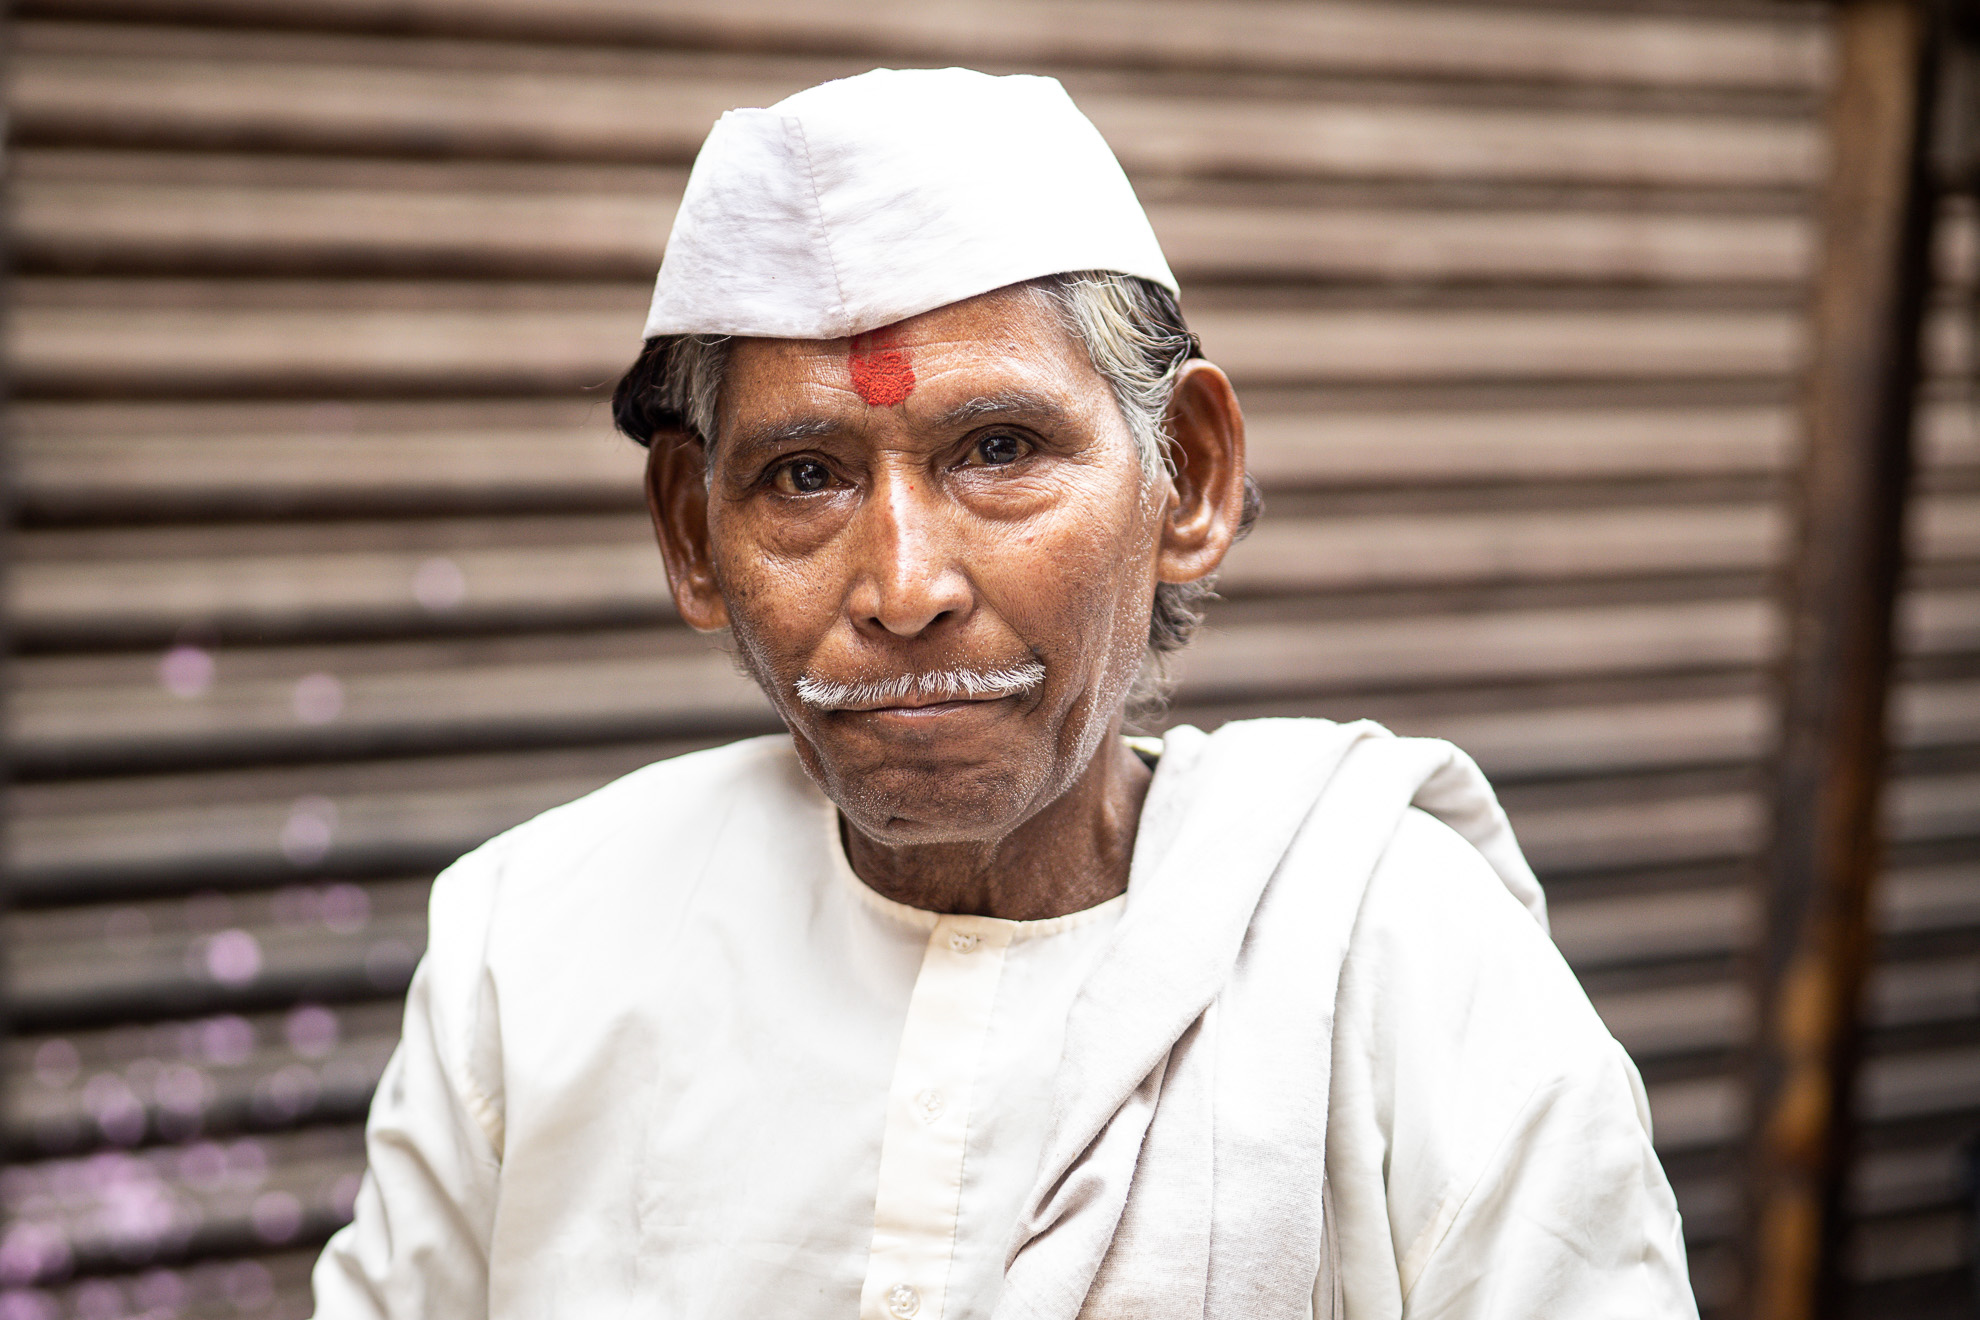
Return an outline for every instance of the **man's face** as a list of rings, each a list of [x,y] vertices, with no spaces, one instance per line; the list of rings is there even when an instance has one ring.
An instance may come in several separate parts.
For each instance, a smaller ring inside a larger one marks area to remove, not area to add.
[[[789,725],[806,767],[862,833],[898,844],[997,839],[1063,794],[1113,727],[1145,646],[1167,482],[1147,488],[1130,431],[1084,349],[1033,294],[1007,289],[916,317],[856,341],[738,340],[731,359],[708,477],[706,542],[721,605],[745,662]]]

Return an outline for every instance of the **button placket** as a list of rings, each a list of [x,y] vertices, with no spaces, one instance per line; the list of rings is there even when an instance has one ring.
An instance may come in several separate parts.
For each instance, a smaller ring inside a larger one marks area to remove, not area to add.
[[[978,918],[944,916],[930,932],[903,1029],[882,1143],[873,1240],[861,1297],[861,1320],[947,1320],[947,1277],[955,1249],[963,1163],[971,1123],[972,1095],[1013,929],[1011,925]]]

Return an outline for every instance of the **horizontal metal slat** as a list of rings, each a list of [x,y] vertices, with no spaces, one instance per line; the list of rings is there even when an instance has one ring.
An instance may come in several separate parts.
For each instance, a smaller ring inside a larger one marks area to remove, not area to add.
[[[395,271],[625,278],[656,270],[678,203],[678,193],[518,195],[484,191],[443,193],[297,187],[43,182],[19,187],[14,232],[22,261],[71,270],[97,263],[171,270],[347,269]]]
[[[426,880],[304,887],[240,896],[196,895],[192,899],[15,913],[5,923],[10,952],[6,991],[17,1024],[33,1029],[52,1020],[135,1018],[213,1012],[279,996],[292,1000],[400,995],[426,942]]]
[[[599,405],[546,399],[502,402],[145,404],[27,403],[13,409],[17,489],[31,510],[71,515],[106,509],[172,515],[221,509],[494,505],[637,507],[641,450],[613,432]],[[1249,469],[1268,485],[1495,482],[1746,476],[1779,472],[1791,451],[1793,415],[1785,405],[1418,406],[1396,409],[1303,406],[1267,390],[1246,397]],[[1921,460],[1927,472],[1980,469],[1980,433],[1968,404],[1929,400],[1920,413]]]
[[[9,933],[34,956],[14,970],[14,991],[37,1017],[114,997],[135,973],[114,966],[106,953],[189,964],[187,975],[246,991],[258,978],[292,978],[295,955],[314,965],[327,955],[309,950],[301,940],[328,922],[328,942],[349,961],[351,972],[368,971],[375,958],[355,939],[397,934],[403,943],[416,944],[417,932],[402,932],[400,911],[416,916],[426,888],[422,882],[404,881],[364,886],[294,887],[231,899],[214,896],[15,914]],[[156,1123],[232,1124],[281,1121],[266,1092],[278,1073],[303,1058],[344,1078],[331,1089],[351,1090],[355,1068],[374,1078],[396,1023],[378,1006],[297,1009],[285,1023],[263,1018],[259,1027],[223,1018],[185,1028],[158,1027],[207,1079],[197,1087],[183,1074],[144,1076],[137,1091],[63,1044],[45,1065],[36,1054],[34,1084],[16,1097],[18,1121],[47,1142],[103,1123],[111,1133],[134,1123],[132,1104],[148,1106]],[[1728,927],[1744,927],[1744,893],[1719,889],[1590,901],[1570,895],[1553,908],[1557,937],[1583,967],[1616,958],[1629,962],[1727,952]],[[1723,982],[1601,995],[1603,1013],[1639,1058],[1721,1044],[1738,1019],[1728,1017]],[[210,1036],[221,1043],[258,1038],[264,1045],[214,1063],[201,1053]],[[249,967],[238,956],[246,935],[267,951],[267,962]],[[318,1089],[290,1078],[291,1089],[314,1098]],[[292,1107],[289,1118],[306,1118],[314,1109]],[[341,1063],[320,1062],[333,1051]]]
[[[38,898],[71,883],[100,884],[122,875],[133,883],[242,871],[305,875],[317,865],[439,864],[506,826],[579,794],[630,767],[623,753],[600,750],[593,773],[564,769],[532,775],[531,765],[570,764],[568,757],[526,756],[471,763],[495,767],[456,787],[446,787],[445,762],[402,762],[389,778],[367,768],[358,778],[314,768],[305,776],[194,776],[18,790],[12,838],[15,868],[24,897]],[[1515,821],[1537,866],[1548,871],[1687,863],[1751,855],[1760,829],[1759,803],[1747,793],[1706,794],[1583,806],[1516,808]],[[1980,836],[1980,794],[1965,775],[1903,780],[1892,793],[1895,835],[1900,841]]]
[[[107,1313],[136,1316],[168,1306],[176,1320],[237,1320],[244,1307],[267,1320],[306,1320],[313,1312],[308,1278],[318,1252],[310,1250],[255,1253],[242,1259],[203,1262],[180,1268],[154,1268],[100,1274],[39,1290],[37,1298],[53,1309],[37,1315],[37,1320],[92,1320]]]
[[[647,520],[636,515],[516,521],[506,549],[499,521],[304,525],[285,537],[281,527],[89,534],[70,531],[21,534],[12,589],[15,626],[28,636],[169,636],[194,623],[247,632],[349,626],[409,628],[482,619],[671,618],[671,596]],[[1757,572],[1775,565],[1782,534],[1779,513],[1765,506],[1727,504],[1552,510],[1267,517],[1231,554],[1218,579],[1226,594],[1340,591]],[[1920,534],[1928,552],[1980,542],[1980,500],[1958,499],[1928,507]]]
[[[1429,582],[1478,583],[1621,576],[1752,571],[1774,565],[1783,549],[1783,513],[1766,505],[1660,506],[1585,510],[1265,518],[1231,553],[1218,581],[1230,590],[1320,591],[1381,588]],[[1980,499],[1970,512],[1962,506],[1956,528],[1980,540]]]
[[[1920,681],[1896,685],[1891,692],[1890,724],[1893,742],[1898,747],[1911,750],[1952,748],[1964,745],[1980,746],[1980,681],[1966,680]]]
[[[349,986],[384,994],[398,991],[424,943],[425,880],[289,887],[235,897],[214,895],[15,913],[6,924],[15,953],[8,989],[18,1017],[28,1024],[115,1012],[146,1017],[199,1001],[222,1007],[279,993],[293,997]],[[1555,941],[1580,973],[1678,960],[1725,959],[1742,948],[1755,929],[1754,897],[1748,889],[1718,887],[1590,897],[1570,887],[1557,894],[1550,913]],[[1640,1061],[1670,1052],[1729,1047],[1751,1030],[1739,984],[1721,978],[1680,985],[1597,993],[1604,1018]],[[1867,1019],[1884,1029],[1980,1019],[1980,951],[1885,961],[1872,977]],[[23,1122],[45,1128],[63,1113],[87,1113],[79,1061],[73,1082],[39,1083],[16,1097]],[[1974,871],[1970,863],[1956,870],[1897,871],[1882,882],[1883,907],[1917,906],[1917,897],[1956,877],[1971,907]],[[340,1040],[339,1020],[379,1023],[381,1008],[309,1009],[290,1023],[289,1038],[307,1028]],[[204,1114],[218,1093],[199,1090]],[[1980,933],[1980,922],[1969,913],[1963,927]],[[256,1064],[264,1076],[277,1064]]]
[[[1914,1120],[1929,1116],[1980,1111],[1980,1047],[1958,1046],[1950,1048],[1882,1055],[1867,1059],[1859,1080],[1857,1103],[1865,1121],[1873,1123]]]
[[[1805,276],[1811,252],[1810,228],[1800,216],[1670,214],[1651,211],[1413,210],[1343,207],[1292,208],[1187,206],[1156,202],[1149,206],[1150,218],[1172,264],[1183,279],[1269,278],[1396,280],[1455,283],[1528,280],[1537,282],[1754,285],[1789,284]]]
[[[316,1240],[348,1220],[362,1164],[362,1131],[351,1126],[254,1138],[225,1147],[206,1142],[186,1149],[159,1147],[137,1152],[106,1152],[86,1157],[91,1163],[57,1160],[12,1165],[1,1201],[15,1230],[32,1223],[32,1241],[48,1243],[21,1283],[56,1282],[75,1268],[90,1271],[127,1267],[131,1261],[172,1261],[219,1251],[248,1251]],[[110,1212],[113,1206],[142,1203],[148,1212],[138,1216]]]
[[[1346,2],[1315,8],[1243,2],[1212,13],[1184,0],[1085,0],[1074,4],[1008,0],[992,10],[885,0],[853,12],[783,0],[751,0],[715,8],[672,0],[631,5],[615,0],[567,0],[552,11],[517,0],[338,0],[313,6],[304,22],[313,26],[652,44],[707,44],[746,49],[839,49],[879,55],[971,53],[976,61],[1065,61],[1226,69],[1479,77],[1801,91],[1818,87],[1827,73],[1828,43],[1821,29],[1800,11],[1762,18],[1636,13],[1534,12],[1474,5],[1393,6]],[[101,13],[126,20],[274,26],[296,23],[296,11],[254,0],[64,0],[59,15],[75,19]]]
[[[1895,1302],[1882,1299],[1872,1289],[1877,1283],[1913,1284],[1921,1275],[1956,1274],[1954,1278],[1941,1280],[1940,1296],[1954,1309],[1966,1305],[1972,1295],[1966,1266],[1969,1259],[1966,1214],[1963,1207],[1932,1214],[1873,1219],[1855,1224],[1850,1237],[1847,1276],[1866,1300],[1860,1315],[1902,1314],[1892,1307],[1912,1308],[1921,1305],[1917,1289],[1907,1288],[1911,1295]]]
[[[12,865],[23,897],[44,898],[75,884],[185,883],[194,877],[238,874],[307,876],[318,867],[439,865],[507,827],[597,787],[612,776],[603,771],[592,777],[531,780],[466,789],[308,794],[286,801],[226,799],[179,807],[110,807],[79,815],[25,815],[15,820],[11,840]],[[1748,855],[1758,835],[1758,804],[1747,794],[1710,794],[1633,803],[1515,810],[1514,822],[1535,866],[1544,871],[1598,867],[1672,865]]]
[[[204,738],[284,736],[300,729],[507,728],[578,726],[752,718],[763,707],[724,656],[694,646],[626,634],[568,650],[437,649],[429,656],[388,651],[208,652],[188,647],[154,658],[100,662],[23,661],[23,682],[10,727],[22,750],[44,756],[126,745],[194,746]],[[1209,627],[1176,661],[1184,700],[1201,703],[1232,696],[1496,682],[1745,667],[1760,662],[1772,647],[1770,613],[1762,602],[1734,600],[1236,624]],[[1518,746],[1515,730],[1500,732],[1500,745]],[[1960,704],[1946,718],[1970,719]]]
[[[638,508],[642,451],[615,433],[597,405],[521,402],[501,406],[445,403],[356,405],[24,404],[14,412],[18,494],[35,514],[68,516],[115,512],[192,516],[218,510],[598,505]],[[1754,475],[1778,472],[1789,449],[1791,417],[1783,407],[1602,407],[1321,410],[1260,394],[1246,400],[1248,467],[1268,487],[1312,484],[1543,481]],[[1958,409],[1943,405],[1928,414],[1928,439],[1950,459],[1962,452],[1974,428]]]
[[[71,271],[95,266],[247,272],[324,270],[638,278],[657,270],[679,194],[560,192],[552,195],[302,187],[46,181],[18,184],[14,211],[17,259]],[[1184,281],[1241,278],[1477,281],[1787,284],[1804,277],[1811,247],[1808,223],[1797,216],[1665,214],[1640,211],[1441,210],[1327,206],[1208,205],[1155,201],[1147,209],[1169,262]]]
[[[501,408],[405,405],[364,411],[338,405],[165,407],[138,411],[98,405],[26,405],[12,413],[20,497],[38,513],[85,514],[108,511],[197,516],[219,509],[274,511],[330,506],[378,511],[439,506],[586,507],[604,503],[639,509],[643,451],[613,432],[597,407],[585,404],[515,402]]]
[[[1751,692],[1725,696],[1677,697],[1646,693],[1636,701],[1615,699],[1599,704],[1530,704],[1515,693],[1497,694],[1494,710],[1408,714],[1383,721],[1400,734],[1446,738],[1469,752],[1495,781],[1558,777],[1570,774],[1600,775],[1693,765],[1755,763],[1769,752],[1774,735],[1772,712],[1763,695]],[[1911,750],[1956,748],[1980,744],[1980,682],[1969,680],[1919,681],[1899,685],[1892,693],[1892,732],[1895,746]],[[1358,714],[1358,703],[1352,697],[1338,702],[1341,715]]]
[[[1748,989],[1735,981],[1716,980],[1703,983],[1663,987],[1620,994],[1596,994],[1593,1001],[1605,1024],[1641,1068],[1656,1061],[1659,1056],[1722,1052],[1743,1044],[1752,1035],[1753,1007]]]
[[[1753,895],[1744,888],[1719,887],[1597,897],[1555,898],[1548,908],[1554,942],[1577,971],[1679,958],[1727,957],[1743,947],[1757,929],[1758,915]]]
[[[1980,928],[1980,869],[1970,862],[1903,868],[1887,875],[1878,890],[1878,930],[1887,935],[1905,935],[1945,929]]]
[[[420,630],[445,621],[529,621],[542,628],[573,619],[669,619],[674,611],[659,553],[645,540],[509,549],[472,548],[277,556],[24,565],[14,584],[14,615],[25,634],[169,637],[192,623],[256,633],[365,627]]]
[[[687,162],[718,115],[735,106],[764,106],[821,78],[863,71],[857,59],[781,70],[765,60],[753,76],[713,74],[615,51],[612,67],[581,66],[553,51],[490,50],[508,65],[450,68],[451,60],[412,68],[418,43],[397,41],[389,62],[276,61],[263,57],[214,58],[226,45],[209,37],[205,56],[174,55],[164,42],[154,55],[52,53],[29,42],[16,64],[8,95],[23,139],[39,142],[371,153]],[[1815,127],[1802,116],[1386,104],[1231,95],[1203,99],[1130,94],[1075,82],[1074,93],[1131,173],[1576,182],[1635,186],[1804,188],[1814,180],[1821,153]]]
[[[1980,591],[1954,589],[1932,590],[1915,588],[1901,597],[1897,605],[1898,639],[1904,655],[1919,656],[1980,653]]]
[[[1720,792],[1661,798],[1647,795],[1625,803],[1507,809],[1528,860],[1544,880],[1560,873],[1673,867],[1748,858],[1756,851],[1761,837],[1762,803],[1750,792]]]
[[[1716,1076],[1689,1080],[1667,1082],[1646,1087],[1653,1119],[1653,1135],[1657,1152],[1667,1160],[1673,1156],[1726,1145],[1737,1138],[1745,1119],[1744,1085],[1734,1077]],[[1692,1232],[1692,1201],[1682,1205],[1688,1234]]]
[[[94,1178],[71,1177],[71,1161],[53,1160],[24,1165],[10,1181],[14,1223],[31,1222],[51,1239],[60,1234],[77,1244],[73,1255],[50,1252],[45,1277],[59,1277],[75,1255],[100,1268],[120,1256],[177,1259],[198,1237],[273,1245],[320,1235],[347,1217],[361,1159],[360,1133],[354,1128],[328,1128],[290,1135],[261,1137],[225,1146],[205,1142],[180,1151],[169,1148],[97,1158]],[[1729,1087],[1717,1082],[1652,1086],[1649,1099],[1660,1130],[1673,1132],[1669,1149],[1716,1142],[1737,1099]],[[142,1193],[172,1212],[120,1238],[105,1237],[100,1226],[117,1221],[101,1213],[104,1203],[119,1193]]]
[[[1980,772],[1940,774],[1920,774],[1896,779],[1886,790],[1885,819],[1887,832],[1896,838],[1909,841],[1936,841],[1980,837]]]
[[[612,293],[619,310],[594,310],[597,294],[584,292],[581,307],[562,288],[543,288],[544,307],[519,308],[513,289],[464,289],[458,308],[350,306],[356,288],[296,289],[296,304],[212,306],[205,299],[234,299],[242,290],[213,285],[177,307],[134,305],[153,294],[137,287],[121,305],[115,283],[83,291],[78,282],[24,283],[14,316],[12,356],[22,391],[268,392],[594,389],[615,379],[636,357],[644,286]],[[1394,309],[1202,310],[1191,317],[1209,352],[1240,383],[1431,383],[1441,381],[1776,380],[1798,362],[1801,330],[1796,315],[1772,311]],[[1947,343],[1941,356],[1964,350]]]
[[[210,689],[189,697],[176,696],[155,682],[46,688],[15,703],[9,743],[29,760],[124,756],[150,760],[305,751],[315,745],[411,746],[555,737],[577,741],[725,728],[776,728],[775,717],[755,686],[737,673],[732,659],[711,648],[650,645],[643,656],[620,644],[587,657],[582,645],[566,660],[467,662],[383,671],[314,668],[294,676],[218,678]]]
[[[224,1140],[240,1133],[349,1121],[363,1112],[387,1058],[399,1039],[403,1005],[397,997],[367,1001],[299,1003],[280,1012],[219,1012],[195,1018],[90,1026],[17,1035],[9,1041],[8,1137],[15,1150],[54,1156],[106,1145],[125,1147],[156,1141]],[[82,912],[102,919],[111,947],[125,947],[134,914],[211,907],[214,895]],[[340,893],[352,886],[284,890],[277,903],[327,896],[349,915]]]
[[[23,766],[155,763],[168,760],[323,755],[342,747],[407,748],[614,738],[682,731],[777,727],[767,704],[724,656],[633,634],[573,638],[562,656],[543,646],[532,656],[444,647],[411,657],[396,646],[282,649],[243,658],[222,653],[211,688],[189,697],[164,689],[155,668],[119,659],[92,665],[27,660],[32,686],[13,695],[10,744]],[[1448,738],[1466,748],[1494,775],[1514,778],[1743,762],[1758,756],[1765,740],[1765,710],[1757,697],[1619,700],[1600,705],[1539,706],[1503,693],[1495,713],[1421,715],[1389,721],[1396,731]],[[1913,746],[1967,739],[1980,702],[1980,687],[1922,687],[1907,709],[1906,732]],[[1343,697],[1335,713],[1354,716],[1361,703]],[[1179,713],[1188,717],[1191,690],[1182,689]]]
[[[588,776],[535,780],[466,789],[340,794],[306,794],[285,802],[232,800],[201,807],[110,810],[87,817],[39,818],[19,821],[11,852],[20,893],[44,898],[73,883],[146,882],[176,887],[237,873],[306,877],[322,866],[438,866],[511,826],[602,785],[614,776],[602,772]]]
[[[1769,608],[1760,601],[1733,600],[1546,610],[1510,610],[1430,617],[1422,616],[1206,628],[1176,660],[1176,670],[1197,701],[1222,693],[1246,696],[1287,689],[1324,689],[1378,682],[1388,685],[1471,682],[1518,677],[1558,677],[1756,665],[1773,651],[1774,625]]]
[[[158,531],[22,533],[11,601],[16,628],[29,637],[169,637],[194,624],[251,634],[346,627],[419,629],[441,623],[535,619],[668,619],[672,599],[647,521],[637,514],[587,518],[328,524]],[[1219,580],[1227,594],[1336,591],[1758,572],[1775,567],[1784,535],[1780,511],[1761,504],[1665,505],[1626,508],[1390,514],[1281,515],[1267,518],[1233,550]],[[1949,494],[1924,498],[1912,523],[1914,560],[1923,565],[1980,561],[1980,498]]]

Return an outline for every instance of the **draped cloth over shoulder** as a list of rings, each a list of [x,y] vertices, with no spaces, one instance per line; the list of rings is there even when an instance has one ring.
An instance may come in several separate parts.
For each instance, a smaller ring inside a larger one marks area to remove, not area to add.
[[[1013,1240],[995,1320],[1169,1320],[1302,1319],[1330,1290],[1325,1229],[1325,1143],[1336,988],[1363,891],[1404,812],[1413,804],[1437,816],[1472,843],[1544,928],[1544,899],[1484,778],[1470,758],[1444,741],[1395,738],[1375,724],[1261,719],[1228,725],[1211,736],[1187,727],[1171,731],[1141,820],[1128,914],[1072,1007],[1042,1166]]]

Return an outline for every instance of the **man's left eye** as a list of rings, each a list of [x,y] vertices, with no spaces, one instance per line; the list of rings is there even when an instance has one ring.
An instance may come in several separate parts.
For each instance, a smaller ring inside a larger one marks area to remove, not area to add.
[[[808,494],[824,489],[831,482],[831,471],[823,463],[813,459],[800,458],[781,465],[775,472],[775,486],[789,494]]]
[[[980,439],[975,448],[975,457],[985,465],[1007,465],[1015,462],[1023,456],[1024,444],[1018,437],[1007,434],[993,434]]]

